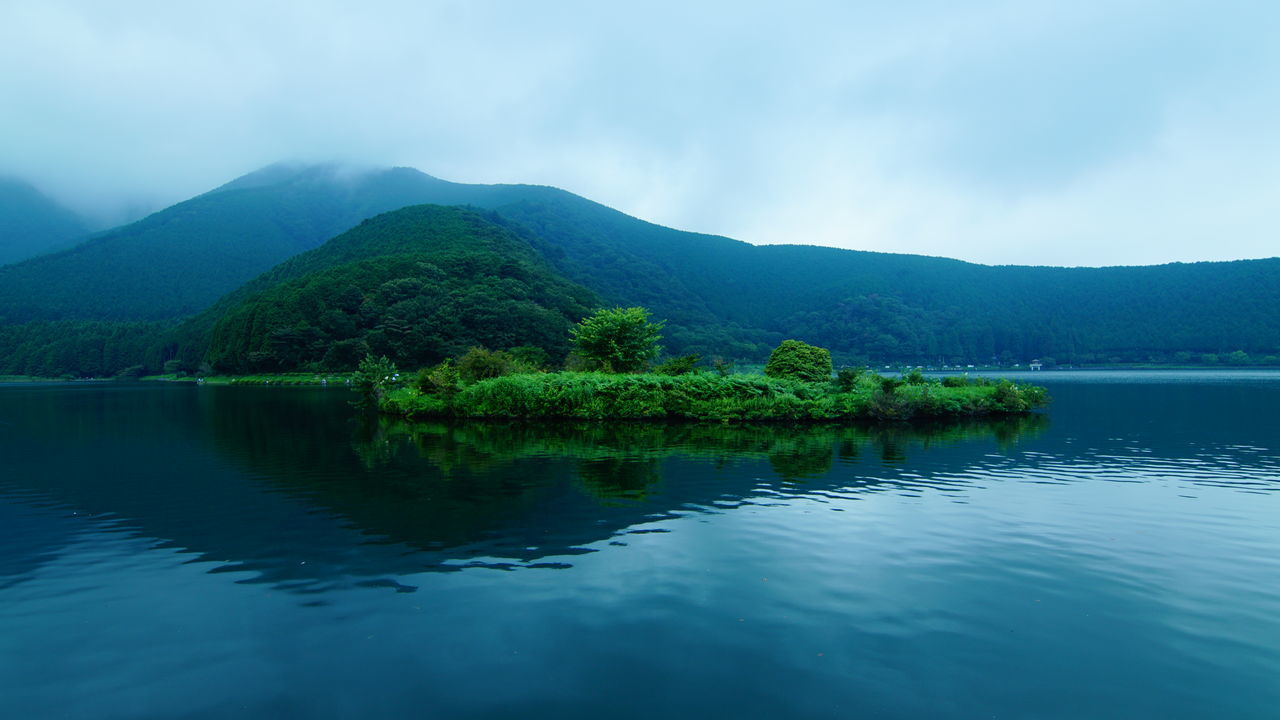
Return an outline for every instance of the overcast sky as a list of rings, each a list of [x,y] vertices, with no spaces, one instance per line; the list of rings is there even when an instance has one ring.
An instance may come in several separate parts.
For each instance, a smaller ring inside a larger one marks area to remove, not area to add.
[[[946,256],[987,263],[1094,265],[1266,257],[1280,255],[1280,2],[869,2],[792,3],[437,2],[86,2],[0,0],[0,173],[18,174],[79,209],[106,215],[129,205],[163,207],[279,159],[410,165],[447,180],[553,184],[654,222],[762,243],[801,243]]]

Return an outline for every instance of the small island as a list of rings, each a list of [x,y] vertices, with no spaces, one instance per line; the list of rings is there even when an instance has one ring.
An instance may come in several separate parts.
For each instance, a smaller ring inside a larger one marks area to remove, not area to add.
[[[859,368],[834,369],[829,351],[797,340],[785,340],[772,352],[762,374],[736,373],[730,363],[715,361],[703,368],[697,355],[681,356],[651,367],[659,352],[661,323],[653,323],[644,307],[601,309],[580,322],[571,331],[573,350],[561,371],[547,371],[545,354],[535,347],[493,351],[478,347],[405,378],[387,358],[366,357],[353,377],[353,387],[362,394],[362,404],[383,413],[409,418],[542,419],[749,422],[885,422],[1016,414],[1044,406],[1049,400],[1044,388],[1001,380],[956,376],[934,379],[915,369],[890,378]]]

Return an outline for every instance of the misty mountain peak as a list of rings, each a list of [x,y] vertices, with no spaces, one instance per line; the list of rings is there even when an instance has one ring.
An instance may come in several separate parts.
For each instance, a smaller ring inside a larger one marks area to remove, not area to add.
[[[309,163],[296,161],[279,161],[246,174],[214,189],[207,194],[230,191],[293,185],[304,186],[358,186],[374,180],[391,178],[404,179],[406,175],[417,181],[445,182],[412,168],[402,167],[392,167],[340,162]]]

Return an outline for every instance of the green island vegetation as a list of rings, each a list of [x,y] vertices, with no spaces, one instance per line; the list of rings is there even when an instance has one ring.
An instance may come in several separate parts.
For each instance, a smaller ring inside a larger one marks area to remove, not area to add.
[[[0,373],[54,377],[133,377],[172,371],[203,375],[353,371],[364,354],[384,355],[402,367],[421,367],[480,347],[538,346],[557,359],[567,351],[566,331],[593,307],[646,307],[665,320],[664,346],[673,356],[720,356],[740,364],[763,363],[777,345],[791,338],[829,349],[838,365],[948,368],[1011,368],[1039,360],[1044,368],[1110,365],[1249,367],[1280,365],[1280,259],[1102,268],[986,266],[939,258],[795,245],[762,246],[654,225],[556,188],[521,185],[471,185],[446,182],[406,167],[354,172],[332,166],[277,165],[263,169],[128,225],[89,236],[77,246],[0,267]]]
[[[763,375],[737,374],[723,361],[706,370],[698,366],[699,356],[676,356],[644,373],[659,350],[661,324],[650,322],[648,310],[634,307],[599,310],[570,330],[574,348],[561,372],[546,372],[530,347],[498,352],[475,347],[457,359],[448,358],[407,378],[385,357],[366,356],[352,381],[364,405],[411,419],[438,418],[538,419],[759,422],[772,421],[813,422],[898,421],[1023,413],[1044,405],[1049,400],[1043,388],[1010,382],[956,377],[932,380],[916,369],[897,377],[886,377],[860,369],[843,368],[834,375],[830,352],[793,339],[782,342],[771,354]]]

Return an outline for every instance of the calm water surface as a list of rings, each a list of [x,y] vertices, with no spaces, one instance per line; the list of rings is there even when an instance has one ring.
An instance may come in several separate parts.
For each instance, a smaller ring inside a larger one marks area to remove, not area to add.
[[[619,426],[417,425],[358,421],[341,390],[113,385],[0,386],[0,717],[137,718],[521,717],[1280,718],[1280,373],[1060,373],[1035,374],[1056,398],[1049,412],[1013,421],[892,430]]]

